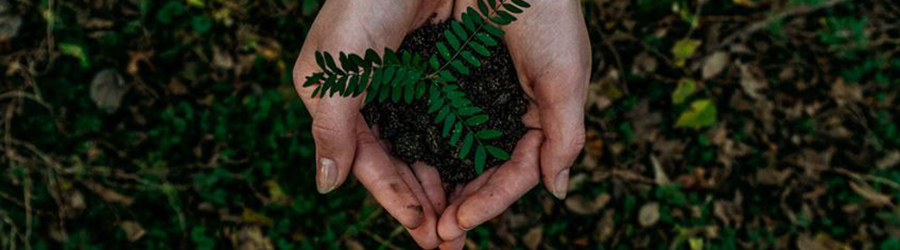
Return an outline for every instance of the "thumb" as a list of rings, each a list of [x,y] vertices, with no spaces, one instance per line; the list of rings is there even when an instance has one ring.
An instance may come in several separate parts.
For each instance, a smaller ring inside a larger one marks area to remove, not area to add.
[[[317,167],[316,176],[317,189],[320,193],[325,194],[335,189],[345,181],[355,157],[356,145],[356,125],[359,118],[359,98],[345,98],[337,96],[332,98],[326,96],[318,102],[312,126],[312,133],[316,148],[316,163]]]

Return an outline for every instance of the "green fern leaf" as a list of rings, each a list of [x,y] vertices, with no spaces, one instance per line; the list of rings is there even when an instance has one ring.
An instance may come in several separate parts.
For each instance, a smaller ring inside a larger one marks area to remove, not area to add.
[[[462,51],[460,54],[465,61],[476,68],[481,66],[482,65],[480,62],[471,52],[467,51]]]
[[[369,88],[369,92],[371,93],[371,96],[376,96],[379,92],[381,85],[382,85],[386,70],[383,68],[377,68],[374,73],[372,77],[372,81]]]
[[[489,120],[489,116],[487,115],[479,115],[475,116],[469,118],[464,122],[469,126],[476,126],[484,123]]]
[[[372,49],[367,49],[365,53],[365,61],[366,61],[373,64],[381,64],[381,57]]]
[[[454,50],[459,50],[461,44],[460,43],[459,39],[449,30],[445,30],[443,34],[444,34],[445,38]]]
[[[469,100],[464,98],[460,98],[451,101],[451,106],[455,107],[456,108],[462,108],[472,104],[473,103]]]
[[[390,64],[398,64],[401,62],[400,61],[396,53],[392,50],[388,48],[385,48],[385,51],[383,57],[382,56],[383,65]]]
[[[428,102],[430,103],[429,108],[427,112],[429,113],[433,113],[439,110],[443,107],[444,107],[445,99],[443,98],[437,98],[432,101]]]
[[[402,55],[402,62],[400,62],[404,65],[410,65],[412,62],[412,54],[408,51],[404,51]]]
[[[483,1],[485,0],[478,0],[478,2],[477,4],[479,9],[481,13],[484,17],[490,17],[490,13],[487,4]]]
[[[445,137],[449,136],[452,128],[456,123],[456,116],[451,115],[447,117],[444,121],[443,129],[442,132],[442,136]]]
[[[309,87],[318,83],[324,78],[324,73],[320,72],[316,73],[315,73],[309,76],[308,75],[305,82],[303,85],[303,87]]]
[[[415,84],[405,84],[404,89],[403,97],[404,101],[408,104],[411,104],[413,99],[415,96]]]
[[[432,55],[430,59],[429,58],[429,63],[433,70],[439,70],[440,68],[440,63],[435,55]]]
[[[496,46],[500,43],[498,41],[489,35],[488,35],[484,33],[479,33],[475,35],[481,42],[488,46]]]
[[[475,41],[470,41],[469,45],[475,52],[484,57],[490,57],[491,55],[490,51],[485,47],[479,43]]]
[[[356,66],[349,58],[344,52],[340,52],[339,55],[339,60],[341,63],[341,65],[346,72],[352,72],[356,71],[357,67]]]
[[[469,106],[471,107],[465,107],[458,110],[457,113],[461,116],[470,116],[479,113],[483,111],[481,108],[475,107]]]
[[[353,96],[356,97],[362,94],[368,86],[369,82],[370,75],[372,74],[372,69],[373,68],[369,67],[364,69],[364,71],[360,78],[356,88],[354,91]]]
[[[509,160],[510,158],[510,154],[505,151],[497,147],[486,145],[485,148],[489,154],[495,158],[503,160]]]
[[[392,89],[391,92],[391,101],[394,103],[398,103],[401,99],[404,91],[403,90],[403,86],[400,84],[394,84]]]
[[[496,0],[488,0],[488,4],[491,9],[496,9],[497,7],[497,5]]]
[[[326,64],[323,53],[319,51],[316,51],[315,53],[315,57],[317,65],[326,73],[328,73],[330,74],[331,72],[326,65]]]
[[[338,80],[336,84],[331,88],[331,91],[329,96],[332,97],[336,94],[335,93],[343,94],[344,91],[349,77],[347,76],[343,76],[338,79]]]
[[[461,123],[457,123],[454,127],[452,132],[451,139],[451,145],[457,145],[458,142],[462,133],[463,128],[463,124]]]
[[[468,75],[470,74],[470,70],[460,61],[459,60],[455,60],[451,62],[451,66],[452,66],[459,72],[464,75]]]
[[[492,35],[496,37],[502,37],[505,35],[505,31],[504,31],[498,27],[494,26],[490,24],[486,24],[483,26],[485,31],[491,35]]]
[[[481,130],[476,133],[476,137],[483,140],[488,140],[497,138],[501,136],[502,136],[502,132],[497,130]]]
[[[512,4],[506,3],[505,3],[502,5],[505,10],[506,10],[513,13],[519,14],[523,12],[523,10],[519,8]]]
[[[336,73],[342,75],[346,74],[345,73],[344,71],[337,67],[333,57],[328,52],[324,52],[324,58],[326,63],[331,70]]]
[[[512,0],[513,3],[522,8],[529,8],[532,6],[526,2],[527,1],[521,0]]]
[[[459,80],[448,71],[446,70],[442,70],[439,74],[438,82],[454,82]]]
[[[323,86],[323,84],[321,84],[317,86],[314,90],[311,95],[311,97],[314,97],[319,93]]]
[[[435,123],[439,123],[443,121],[450,113],[450,106],[444,106],[439,112],[437,116],[435,118]]]
[[[449,50],[446,46],[446,45],[441,42],[437,42],[439,43],[436,43],[436,46],[440,55],[446,60],[450,60],[451,58],[451,54]]]
[[[504,19],[510,22],[510,23],[517,20],[517,18],[511,14],[505,11],[497,11],[496,13],[499,17]]]
[[[383,85],[379,93],[378,100],[379,102],[383,102],[387,100],[390,96],[391,90],[392,92],[392,88],[390,85],[386,84],[383,83]]]
[[[464,38],[468,37],[468,34],[459,22],[455,21],[451,21],[451,27],[455,34],[460,38]]]
[[[358,86],[360,78],[359,75],[352,75],[349,79],[346,89],[342,92],[342,97],[348,97],[353,94],[354,94]]]
[[[474,140],[473,134],[470,132],[468,133],[467,133],[463,140],[463,143],[460,150],[459,157],[461,159],[466,159],[471,150]]]
[[[485,149],[483,145],[479,145],[476,150],[475,155],[475,169],[477,174],[479,174],[483,173],[486,161]]]
[[[495,23],[499,25],[508,25],[513,21],[511,20],[499,16],[495,17],[491,17],[490,20]]]
[[[455,92],[455,90],[459,89],[459,86],[457,85],[444,85],[441,90],[447,93],[451,93]]]
[[[320,98],[325,96],[330,88],[334,85],[335,81],[334,77],[328,77],[322,85],[322,87],[318,94]]]

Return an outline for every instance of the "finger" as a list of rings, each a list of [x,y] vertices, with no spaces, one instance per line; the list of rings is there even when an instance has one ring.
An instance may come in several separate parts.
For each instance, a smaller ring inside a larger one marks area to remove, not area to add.
[[[390,157],[397,171],[421,204],[424,215],[424,220],[419,227],[412,229],[407,229],[411,236],[422,248],[427,249],[437,248],[441,241],[437,234],[436,226],[438,218],[433,206],[429,200],[425,191],[414,173],[405,162],[393,157]]]
[[[499,169],[495,167],[486,171],[475,179],[471,181],[462,188],[457,187],[457,191],[450,203],[444,211],[438,223],[438,234],[443,241],[451,241],[459,238],[465,235],[465,230],[459,227],[457,220],[457,212],[459,207],[466,198],[474,193],[486,183],[495,172]]]
[[[498,169],[482,187],[465,199],[459,207],[456,215],[459,228],[465,230],[471,229],[499,215],[523,195],[539,183],[539,170],[537,153],[542,141],[542,133],[533,130],[527,133],[518,143],[510,161],[503,164]]]
[[[346,180],[356,153],[356,142],[357,119],[361,116],[358,110],[359,103],[358,99],[336,97],[323,99],[319,101],[312,125],[312,134],[315,142],[317,171],[316,180],[318,191],[323,194],[327,193],[333,190]]]
[[[569,169],[581,151],[585,143],[584,112],[582,103],[568,101],[555,104],[540,105],[541,125],[546,138],[540,150],[540,168],[544,184],[557,198],[562,199],[566,198],[569,175]]]
[[[425,219],[422,205],[393,165],[386,152],[376,141],[364,122],[359,121],[357,156],[353,170],[354,175],[383,207],[406,228],[413,229],[420,227]]]
[[[427,197],[437,214],[442,214],[446,206],[446,197],[439,173],[436,169],[421,162],[417,162],[412,165],[413,172],[420,183]]]
[[[443,242],[439,247],[440,250],[462,250],[465,245],[466,236],[464,233],[462,236],[454,240],[448,241]]]

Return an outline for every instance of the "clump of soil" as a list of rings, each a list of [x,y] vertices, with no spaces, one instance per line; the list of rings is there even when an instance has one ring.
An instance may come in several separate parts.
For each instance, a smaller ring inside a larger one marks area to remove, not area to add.
[[[451,145],[449,139],[441,136],[442,124],[433,123],[435,114],[427,114],[427,98],[422,98],[409,105],[404,103],[372,102],[363,109],[364,116],[370,126],[378,126],[381,138],[389,142],[391,153],[408,163],[422,161],[437,168],[444,183],[457,183],[470,181],[476,177],[475,167],[471,157],[474,152],[470,152],[469,159],[462,160],[457,157],[462,143]],[[514,66],[505,44],[489,48],[493,56],[481,60],[483,66],[472,69],[472,75],[466,76],[457,73],[458,85],[476,107],[481,107],[490,117],[489,121],[472,129],[493,129],[503,131],[504,135],[487,143],[512,153],[514,148],[527,130],[521,120],[527,109],[527,99],[519,83]],[[423,54],[426,59],[436,52],[435,43],[443,40],[442,32],[450,26],[446,23],[432,25],[427,25],[414,31],[406,37],[399,50],[406,50]],[[489,157],[485,169],[502,164],[502,160]]]

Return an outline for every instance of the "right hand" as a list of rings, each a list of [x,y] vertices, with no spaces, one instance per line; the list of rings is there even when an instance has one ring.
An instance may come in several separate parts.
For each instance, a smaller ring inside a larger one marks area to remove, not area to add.
[[[318,191],[324,194],[333,190],[344,182],[351,171],[381,205],[406,228],[418,244],[424,248],[435,248],[442,243],[437,234],[437,221],[447,204],[439,175],[435,169],[420,163],[409,165],[389,154],[366,123],[359,111],[363,104],[364,96],[353,98],[338,97],[311,98],[312,88],[302,87],[306,77],[319,70],[313,55],[317,51],[327,51],[335,55],[340,52],[362,54],[369,48],[382,52],[385,48],[397,49],[408,32],[431,20],[442,20],[448,18],[452,10],[452,0],[429,1],[353,0],[330,0],[325,2],[309,32],[294,67],[293,74],[296,91],[303,101],[313,118],[312,131],[316,148],[316,182]],[[451,242],[461,247],[462,239]]]

